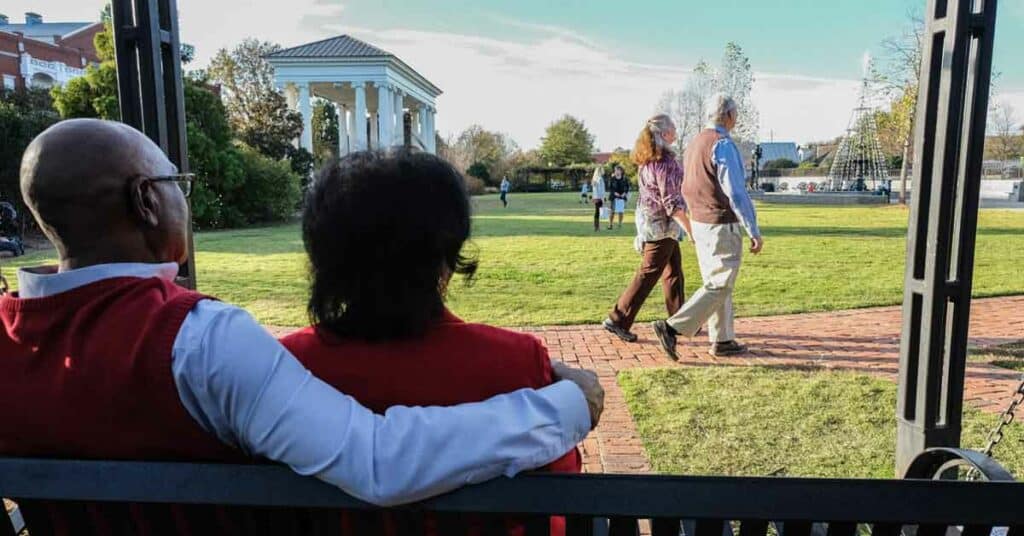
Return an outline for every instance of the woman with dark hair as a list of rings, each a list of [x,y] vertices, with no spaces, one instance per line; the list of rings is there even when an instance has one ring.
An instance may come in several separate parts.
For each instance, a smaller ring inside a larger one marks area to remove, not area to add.
[[[282,343],[315,375],[353,397],[375,412],[383,413],[391,406],[444,406],[479,401],[527,387],[542,387],[554,381],[547,349],[532,335],[462,321],[446,309],[444,302],[449,282],[456,273],[471,278],[477,269],[477,260],[462,253],[471,231],[470,204],[462,175],[446,161],[432,155],[404,150],[388,155],[377,152],[358,152],[323,168],[310,188],[303,215],[302,234],[310,263],[311,287],[308,310],[312,325],[282,339]],[[347,534],[359,533],[367,522],[382,528],[376,532],[399,533],[393,519],[374,513],[344,515]],[[580,472],[580,454],[574,449],[547,467],[551,471]],[[505,524],[511,533],[519,533],[523,526],[511,518]],[[552,518],[553,529],[564,533],[564,519]],[[416,191],[416,196],[393,196],[396,191]]]

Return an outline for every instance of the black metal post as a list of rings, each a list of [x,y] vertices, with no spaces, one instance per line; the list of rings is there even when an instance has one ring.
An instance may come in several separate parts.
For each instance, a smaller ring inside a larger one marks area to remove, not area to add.
[[[144,133],[160,146],[181,172],[188,172],[188,164],[185,117],[176,0],[112,0],[114,43],[116,53],[121,120]],[[178,283],[194,290],[196,284],[192,230],[190,222],[188,234],[189,259],[180,268]]]
[[[926,447],[959,446],[979,193],[990,83],[997,0],[928,0],[915,134],[912,207],[908,235],[897,413],[897,474],[902,474],[911,460]]]

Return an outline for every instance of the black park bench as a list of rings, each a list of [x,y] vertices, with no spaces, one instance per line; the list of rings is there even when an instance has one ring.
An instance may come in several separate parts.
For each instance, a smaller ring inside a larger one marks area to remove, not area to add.
[[[439,534],[458,533],[466,513],[483,520],[484,534],[504,534],[501,516],[524,515],[526,535],[548,534],[547,515],[565,515],[568,535],[605,534],[638,535],[640,519],[648,519],[654,536],[724,536],[865,536],[946,536],[950,534],[1024,536],[1024,486],[993,460],[977,452],[954,449],[931,449],[916,457],[903,480],[825,479],[770,477],[709,477],[590,474],[582,475],[530,474],[511,479],[502,478],[392,510],[401,523],[400,534],[415,534],[423,531],[423,512],[433,513]],[[0,536],[11,536],[26,527],[32,536],[43,536],[53,531],[41,501],[82,501],[109,506],[132,502],[259,507],[280,512],[302,511],[328,513],[333,509],[371,510],[376,509],[316,479],[298,476],[284,467],[269,465],[233,465],[162,462],[125,462],[0,458],[0,494],[22,504],[14,522],[0,515]],[[337,533],[337,526],[322,524],[303,528],[256,525],[247,534]],[[82,516],[73,534],[94,534],[95,517]],[[973,469],[976,481],[938,479],[965,474]],[[363,526],[359,534],[374,534],[377,529]],[[114,533],[132,534],[129,527]]]

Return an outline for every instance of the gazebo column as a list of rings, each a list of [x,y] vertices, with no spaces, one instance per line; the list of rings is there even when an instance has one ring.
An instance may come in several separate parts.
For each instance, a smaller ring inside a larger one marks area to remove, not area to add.
[[[373,150],[378,150],[382,147],[380,146],[379,127],[379,111],[371,111],[369,119],[369,148]]]
[[[390,86],[385,83],[377,83],[378,93],[378,149],[386,149],[393,145],[394,139],[394,95]]]
[[[426,128],[424,134],[426,139],[425,144],[429,153],[436,154],[435,120],[436,109],[429,105],[426,116]]]
[[[396,88],[394,96],[394,121],[395,127],[393,141],[392,145],[401,146],[405,144],[404,131],[404,100],[402,92]]]
[[[338,116],[338,136],[339,144],[337,153],[339,157],[346,155],[350,152],[348,123],[348,111],[346,106],[336,102],[336,108]]]
[[[426,104],[420,103],[417,115],[417,136],[421,144],[424,151],[431,152],[431,151],[426,134],[426,129],[428,122],[427,116],[428,112]]]
[[[362,82],[356,82],[352,84],[355,92],[355,109],[351,119],[351,125],[350,129],[354,137],[353,149],[357,151],[367,150],[368,146],[368,141],[366,135],[367,107],[366,103],[365,84]]]
[[[310,88],[309,83],[300,83],[298,86],[298,104],[299,112],[302,116],[303,128],[300,138],[300,147],[312,152],[313,151],[312,140],[313,129],[312,128],[312,114]]]

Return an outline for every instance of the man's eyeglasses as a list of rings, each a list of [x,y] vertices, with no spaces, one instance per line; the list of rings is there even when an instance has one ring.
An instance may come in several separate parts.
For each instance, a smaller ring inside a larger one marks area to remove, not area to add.
[[[149,177],[145,177],[144,180],[150,182],[175,182],[179,187],[186,198],[188,198],[192,191],[193,182],[195,181],[195,174],[191,173],[186,173],[182,174],[178,174],[158,176]]]

